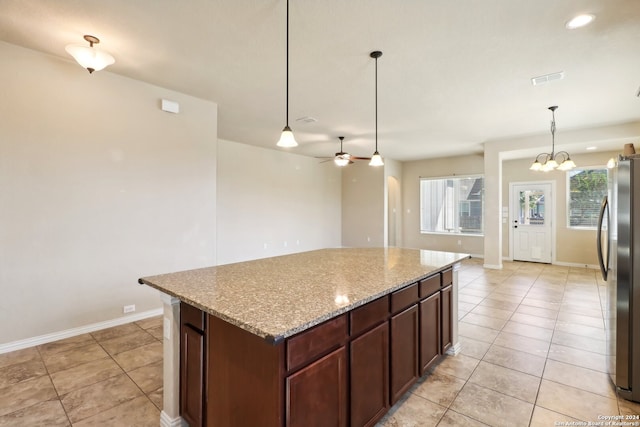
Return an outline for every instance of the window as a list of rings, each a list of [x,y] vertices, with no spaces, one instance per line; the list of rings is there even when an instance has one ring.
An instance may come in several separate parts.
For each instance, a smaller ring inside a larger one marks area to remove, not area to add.
[[[480,175],[462,178],[454,177],[433,179],[421,178],[420,183],[420,210],[421,233],[446,233],[469,234],[483,234],[483,226],[484,178]]]
[[[600,207],[603,197],[607,195],[608,183],[608,170],[604,167],[597,168],[581,168],[572,170],[567,173],[568,187],[568,227],[596,229]]]

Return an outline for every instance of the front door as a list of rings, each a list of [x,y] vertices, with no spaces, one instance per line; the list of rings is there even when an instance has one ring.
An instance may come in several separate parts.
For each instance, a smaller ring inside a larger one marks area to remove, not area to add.
[[[547,263],[551,263],[552,259],[552,244],[551,246],[553,209],[551,183],[510,183],[511,215],[510,219],[511,225],[511,240],[514,260]]]

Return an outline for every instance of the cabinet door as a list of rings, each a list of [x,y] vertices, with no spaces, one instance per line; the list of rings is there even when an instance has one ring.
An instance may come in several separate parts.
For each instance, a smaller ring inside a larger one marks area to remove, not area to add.
[[[351,342],[350,347],[351,408],[351,426],[372,426],[382,417],[389,407],[389,323],[386,322],[377,327]]]
[[[452,314],[452,285],[449,285],[441,290],[442,325],[441,354],[443,354],[452,346],[452,327],[453,323]]]
[[[202,332],[197,330],[191,326],[183,323],[181,326],[181,334],[180,385],[180,414],[192,427],[203,426],[204,370],[204,336]]]
[[[440,293],[439,291],[420,302],[420,374],[423,375],[433,362],[437,361],[441,348],[440,342],[441,338],[441,302]]]
[[[410,307],[404,311],[392,317],[390,321],[391,327],[390,333],[391,347],[390,379],[391,383],[391,404],[393,404],[418,380],[418,328],[419,324],[418,317],[418,306],[417,304]]]
[[[286,427],[346,427],[348,423],[347,416],[347,348],[344,346],[286,378]]]

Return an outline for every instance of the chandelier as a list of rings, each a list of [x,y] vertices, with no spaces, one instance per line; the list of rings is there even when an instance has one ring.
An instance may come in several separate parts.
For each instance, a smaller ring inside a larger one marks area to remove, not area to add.
[[[542,153],[538,154],[529,169],[533,171],[541,171],[546,172],[557,169],[557,170],[566,171],[570,170],[576,167],[576,165],[571,159],[569,155],[566,151],[560,151],[555,154],[555,133],[556,129],[555,118],[555,110],[559,107],[555,106],[547,107],[552,113],[551,129],[552,139],[552,148],[551,153]]]

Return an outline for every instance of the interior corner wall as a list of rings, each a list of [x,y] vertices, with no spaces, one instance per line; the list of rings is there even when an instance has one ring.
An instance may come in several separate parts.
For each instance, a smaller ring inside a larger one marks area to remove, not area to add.
[[[438,177],[459,176],[483,174],[484,168],[483,155],[466,155],[468,156],[451,157],[440,159],[429,159],[403,162],[402,185],[403,213],[403,243],[404,247],[467,253],[474,255],[483,255],[484,238],[480,236],[462,235],[426,234],[420,233],[420,177],[427,177],[434,178]]]
[[[215,264],[217,105],[213,103],[113,74],[107,70],[89,74],[74,62],[0,42],[2,97],[0,104],[0,289],[0,344],[18,341],[123,317],[123,305],[135,304],[137,313],[161,308],[157,291],[137,283],[139,277]],[[180,103],[180,115],[161,111],[159,105],[163,97]]]
[[[386,245],[385,238],[385,173],[383,167],[370,167],[367,162],[356,162],[342,169],[342,245],[346,247],[382,247]]]
[[[339,247],[341,243],[341,172],[332,162],[319,163],[317,159],[277,150],[262,148],[219,139],[218,148],[217,251],[219,264],[223,264],[330,247]]]
[[[567,173],[559,171],[544,173],[530,171],[531,159],[525,159],[503,161],[503,189],[502,206],[509,207],[510,199],[510,183],[517,182],[555,181],[555,222],[556,242],[554,262],[561,264],[597,266],[598,262],[596,250],[596,229],[584,229],[568,228],[567,223],[567,210],[568,206],[567,191]],[[571,158],[580,167],[605,167],[607,162],[611,157],[616,158],[622,152],[592,152],[594,153],[572,154]],[[509,223],[503,223],[503,256],[508,259],[510,255],[510,236],[511,228]]]
[[[384,167],[385,183],[384,197],[385,212],[385,232],[384,241],[387,246],[403,247],[402,234],[402,179],[403,163],[399,161],[386,158]]]

